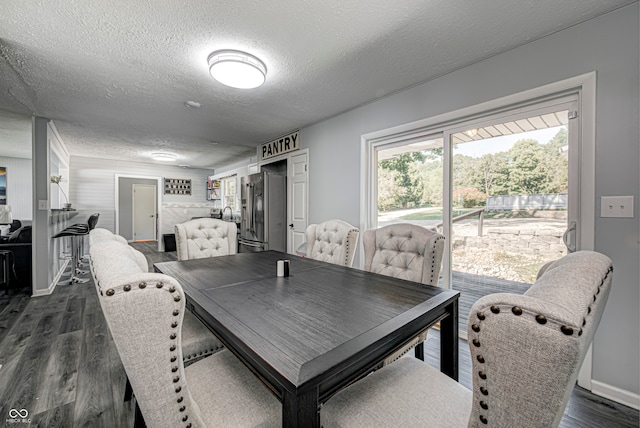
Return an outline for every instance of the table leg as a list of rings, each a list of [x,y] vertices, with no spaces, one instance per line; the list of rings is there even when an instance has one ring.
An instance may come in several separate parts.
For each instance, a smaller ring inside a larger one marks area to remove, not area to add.
[[[320,428],[320,415],[318,409],[318,397],[317,388],[311,391],[297,396],[286,391],[283,398],[282,428]]]
[[[458,382],[458,301],[456,300],[446,307],[449,315],[440,321],[441,342],[440,357],[441,371]]]

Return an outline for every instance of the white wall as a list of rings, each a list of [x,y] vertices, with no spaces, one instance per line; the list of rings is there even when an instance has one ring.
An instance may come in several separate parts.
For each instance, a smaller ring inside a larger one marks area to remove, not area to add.
[[[0,167],[5,167],[7,171],[7,205],[11,205],[12,215],[14,219],[31,221],[33,216],[32,209],[32,160],[28,159],[8,157],[0,157]]]
[[[87,219],[90,214],[95,212],[100,213],[97,227],[105,228],[115,232],[115,175],[191,179],[192,192],[190,196],[184,195],[163,195],[158,205],[161,207],[169,202],[173,206],[189,206],[207,204],[206,197],[206,184],[207,176],[212,174],[212,170],[183,168],[175,166],[139,163],[123,161],[72,156],[70,166],[70,199],[77,210],[81,212],[77,220]],[[160,233],[169,233],[160,229]]]
[[[309,202],[310,224],[330,218],[340,218],[352,224],[360,224],[360,135],[453,111],[590,72],[597,71],[596,140],[596,205],[593,211],[599,214],[600,195],[634,195],[636,217],[632,219],[605,219],[597,217],[595,224],[595,249],[611,257],[614,264],[614,283],[608,306],[594,341],[593,378],[604,388],[619,388],[627,400],[638,402],[640,371],[639,217],[640,184],[638,119],[639,115],[639,11],[637,3],[573,27],[412,88],[300,130],[301,147],[310,149]]]

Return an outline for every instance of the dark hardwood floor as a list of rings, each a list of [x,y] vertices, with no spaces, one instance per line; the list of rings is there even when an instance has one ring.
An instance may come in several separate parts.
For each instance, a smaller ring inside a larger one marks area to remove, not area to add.
[[[109,333],[99,305],[93,282],[68,286],[58,286],[52,295],[33,298],[29,297],[30,290],[13,290],[9,296],[0,295],[0,426],[65,427],[97,427],[116,428],[133,426],[134,409],[131,401],[124,403],[125,374]],[[596,396],[576,386],[560,426],[564,427],[594,428],[639,427],[638,411]],[[175,260],[175,253],[158,253],[155,243],[137,243],[132,245],[147,254],[150,268],[154,262]],[[460,382],[467,387],[471,387],[469,351],[466,342],[460,341]],[[431,329],[425,350],[427,362],[439,367],[439,338],[437,330]],[[11,423],[9,413],[11,409],[28,411],[29,424]]]

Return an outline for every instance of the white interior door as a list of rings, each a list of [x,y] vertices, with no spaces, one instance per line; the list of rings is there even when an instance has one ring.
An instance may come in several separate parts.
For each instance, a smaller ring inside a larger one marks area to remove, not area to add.
[[[133,237],[134,241],[154,241],[157,239],[156,232],[156,214],[157,210],[156,201],[156,185],[133,184]]]
[[[295,254],[297,248],[306,241],[305,233],[308,225],[308,153],[306,152],[291,157],[288,163],[288,200],[290,201],[288,205],[288,233],[287,246],[289,254]]]

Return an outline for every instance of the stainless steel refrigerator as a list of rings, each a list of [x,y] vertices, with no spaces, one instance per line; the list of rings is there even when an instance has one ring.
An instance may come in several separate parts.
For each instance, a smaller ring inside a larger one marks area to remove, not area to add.
[[[264,171],[241,178],[241,202],[242,206],[241,219],[241,227],[239,241],[239,252],[251,252],[271,250],[286,251],[286,176]]]

